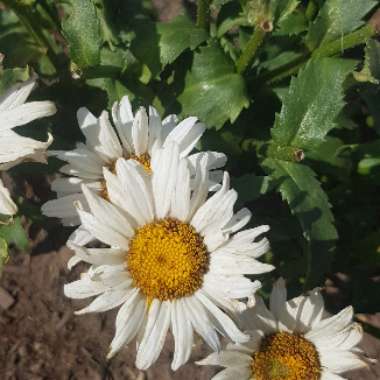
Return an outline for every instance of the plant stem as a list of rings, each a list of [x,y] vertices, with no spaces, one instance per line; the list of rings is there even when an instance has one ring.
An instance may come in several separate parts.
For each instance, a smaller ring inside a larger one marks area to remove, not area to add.
[[[204,28],[206,29],[208,25],[209,21],[209,0],[197,0],[197,8],[196,25],[199,27]]]
[[[356,46],[365,43],[370,38],[374,36],[376,32],[375,28],[371,24],[367,24],[356,31],[349,34],[331,42],[325,44],[320,47],[313,52],[312,57],[322,57],[333,56],[339,53],[341,53],[345,50]]]
[[[4,3],[10,7],[16,14],[20,21],[29,32],[33,38],[40,47],[45,49],[48,57],[52,64],[58,72],[58,62],[54,52],[54,50],[48,39],[43,33],[40,26],[41,24],[39,20],[36,17],[33,10],[29,7],[20,5],[16,2],[11,0],[4,0]]]
[[[258,49],[262,43],[265,37],[266,33],[265,31],[258,27],[257,26],[254,32],[241,55],[238,59],[236,64],[237,72],[243,74],[249,66],[253,60],[255,56]]]
[[[338,39],[327,43],[321,46],[313,52],[306,52],[292,61],[273,70],[263,75],[259,80],[268,83],[273,83],[278,82],[298,72],[299,69],[306,63],[309,58],[316,58],[334,56],[341,53],[345,50],[365,43],[370,38],[376,35],[376,30],[372,25],[368,24],[358,30]]]

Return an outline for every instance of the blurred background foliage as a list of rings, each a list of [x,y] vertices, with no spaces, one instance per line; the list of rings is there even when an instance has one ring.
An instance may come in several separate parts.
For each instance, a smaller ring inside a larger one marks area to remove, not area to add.
[[[380,44],[377,40],[379,0],[221,0],[184,2],[180,15],[162,23],[152,2],[143,0],[1,0],[0,5],[0,50],[2,54],[1,89],[9,86],[28,70],[39,74],[40,85],[33,98],[54,100],[59,112],[52,118],[35,122],[36,127],[20,128],[20,132],[43,140],[49,130],[56,138],[52,149],[70,149],[82,138],[75,119],[76,109],[85,105],[96,115],[127,94],[135,106],[152,104],[163,114],[195,115],[209,127],[199,148],[223,151],[229,156],[227,168],[240,195],[239,202],[254,211],[253,224],[269,224],[272,250],[265,258],[276,265],[276,272],[264,277],[264,295],[269,289],[274,275],[286,277],[292,296],[315,286],[323,286],[327,279],[339,282],[339,273],[345,273],[343,304],[353,304],[358,313],[374,313],[380,306],[380,98],[379,91],[380,69]],[[28,198],[20,186],[15,188],[24,225],[43,225],[54,240],[60,224],[41,218],[39,205],[52,195],[43,184],[43,178],[56,172],[61,163],[51,158],[48,165],[24,164],[10,171],[12,177],[26,179],[34,186],[34,196]],[[0,228],[0,256],[5,244],[16,244],[21,251],[27,247],[27,237],[22,233],[21,220],[18,216],[12,224]]]

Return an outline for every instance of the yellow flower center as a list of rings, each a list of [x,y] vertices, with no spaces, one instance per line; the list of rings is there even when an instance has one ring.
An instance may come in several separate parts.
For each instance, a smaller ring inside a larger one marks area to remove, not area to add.
[[[151,164],[151,159],[149,154],[147,153],[143,153],[143,154],[138,156],[134,154],[132,154],[128,155],[127,159],[132,159],[137,161],[141,164],[142,164],[145,170],[148,174],[150,174],[152,173]]]
[[[151,159],[149,154],[147,153],[143,153],[142,155],[138,156],[134,154],[130,154],[125,158],[130,159],[132,159],[140,163],[148,174],[151,174],[152,172],[150,164],[151,164]],[[107,200],[109,200],[109,198],[105,180],[104,179],[100,181],[101,183],[101,188],[99,193],[101,197]],[[116,170],[115,171],[116,161],[113,161],[108,167],[110,171],[114,174],[115,174]]]
[[[321,376],[321,367],[317,350],[313,344],[300,335],[292,334],[285,332],[280,332],[266,336],[262,341],[258,352],[254,353],[252,363],[252,371],[255,380],[319,380]]]
[[[191,295],[202,286],[203,276],[207,272],[209,259],[207,250],[202,238],[191,225],[172,218],[165,218],[139,227],[130,243],[129,251],[126,256],[126,265],[135,284],[147,298],[149,303],[154,299],[159,299],[160,301],[171,300]]]

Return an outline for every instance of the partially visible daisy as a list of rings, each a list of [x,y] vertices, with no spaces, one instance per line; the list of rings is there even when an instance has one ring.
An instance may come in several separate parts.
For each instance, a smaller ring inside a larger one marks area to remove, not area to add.
[[[221,188],[208,198],[208,160],[205,155],[197,164],[194,186],[190,187],[191,173],[188,160],[182,158],[177,144],[172,143],[163,148],[157,150],[151,162],[152,175],[148,174],[135,160],[118,159],[114,167],[115,175],[110,169],[104,168],[105,185],[108,195],[106,199],[84,185],[83,192],[91,212],[78,209],[82,225],[97,239],[110,248],[89,248],[73,245],[75,252],[74,261],[79,259],[92,264],[88,272],[82,274],[80,280],[65,285],[64,292],[70,298],[79,299],[97,296],[93,302],[78,313],[103,312],[121,305],[116,320],[116,331],[107,357],[112,356],[136,337],[137,341],[136,367],[146,370],[159,356],[169,329],[173,332],[175,344],[172,366],[174,370],[186,362],[191,354],[194,330],[215,350],[220,350],[219,332],[237,342],[244,342],[249,338],[239,330],[231,317],[245,308],[245,303],[239,300],[251,297],[261,285],[259,281],[252,281],[243,275],[253,275],[271,271],[274,267],[256,260],[270,248],[266,238],[255,242],[256,238],[268,230],[268,225],[238,232],[247,224],[251,216],[247,208],[234,213],[233,208],[238,194],[229,187],[229,176],[225,172]]]
[[[104,166],[113,172],[117,158],[130,159],[140,163],[149,174],[152,170],[151,163],[155,158],[157,150],[171,141],[175,141],[179,146],[180,156],[185,157],[189,155],[204,132],[205,128],[195,117],[190,117],[178,123],[176,116],[171,115],[161,121],[159,114],[153,107],[149,107],[149,117],[142,106],[134,116],[128,97],[124,96],[120,102],[113,105],[112,116],[115,128],[111,124],[108,113],[104,110],[100,117],[96,118],[87,108],[79,108],[77,115],[79,126],[86,139],[85,144],[79,143],[75,150],[55,152],[58,158],[69,163],[60,169],[68,177],[58,178],[52,184],[52,189],[57,192],[58,199],[47,202],[42,208],[42,212],[47,216],[61,218],[64,225],[72,226],[80,224],[73,203],[77,200],[85,201],[81,192],[81,185],[85,184],[90,187],[104,198],[108,198],[103,173]],[[213,152],[201,152],[189,156],[190,164],[194,167],[199,160],[205,156],[207,160],[207,166],[210,170],[222,167],[227,159],[224,154]],[[77,231],[78,238],[73,238],[75,243],[84,237],[80,234],[85,231]]]
[[[24,103],[36,84],[35,78],[13,85],[10,89],[0,96],[0,170],[5,170],[10,168],[25,160],[41,162],[46,162],[46,150],[54,140],[50,134],[46,142],[42,142],[26,137],[21,136],[14,132],[13,128],[26,124],[36,119],[52,115],[57,111],[54,103],[47,101],[36,101]]]
[[[0,214],[2,215],[11,216],[17,213],[17,207],[16,205],[13,201],[10,196],[9,190],[4,186],[0,178]]]
[[[359,324],[352,322],[353,314],[353,307],[347,307],[336,315],[328,316],[324,307],[324,302],[319,289],[314,289],[306,296],[301,296],[287,301],[287,292],[284,282],[281,278],[274,286],[270,298],[270,311],[260,298],[255,307],[243,313],[245,325],[251,337],[250,341],[244,345],[238,344],[228,344],[225,350],[218,353],[213,353],[197,364],[204,365],[217,365],[227,368],[213,377],[213,380],[338,380],[346,379],[341,374],[367,365],[359,358],[360,350],[356,347],[362,338],[362,329]]]

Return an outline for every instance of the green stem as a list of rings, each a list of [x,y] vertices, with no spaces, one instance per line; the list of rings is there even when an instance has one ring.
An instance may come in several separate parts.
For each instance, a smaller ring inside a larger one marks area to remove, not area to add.
[[[259,80],[270,84],[278,82],[298,72],[301,67],[312,57],[315,58],[333,56],[340,54],[345,50],[365,43],[370,38],[376,35],[376,30],[372,25],[368,24],[358,30],[336,40],[327,43],[321,46],[313,52],[306,52],[301,56],[288,63],[277,68],[272,71],[268,72],[259,78]]]
[[[206,29],[208,25],[209,21],[209,0],[197,0],[197,12],[196,25],[199,27],[204,28]]]
[[[257,27],[254,32],[241,55],[238,59],[236,63],[237,73],[243,74],[252,62],[256,54],[258,49],[261,45],[265,37],[266,33],[261,28]]]
[[[54,50],[47,37],[43,33],[41,29],[41,24],[31,7],[19,5],[15,1],[9,0],[4,0],[4,3],[10,7],[16,14],[20,21],[29,32],[35,41],[40,47],[45,49],[48,57],[52,64],[58,72],[58,61],[55,55]]]
[[[364,43],[370,38],[374,36],[376,32],[375,28],[371,24],[367,24],[358,30],[331,42],[326,43],[317,49],[313,52],[313,57],[322,57],[333,56],[340,53],[343,53],[344,50],[351,48]]]

